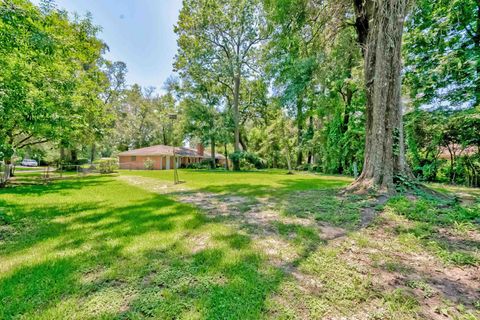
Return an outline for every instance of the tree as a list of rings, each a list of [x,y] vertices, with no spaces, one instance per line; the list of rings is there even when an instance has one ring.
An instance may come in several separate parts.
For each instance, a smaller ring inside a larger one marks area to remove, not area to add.
[[[407,11],[407,0],[368,0],[362,1],[354,0],[354,6],[356,17],[356,28],[360,45],[364,54],[366,95],[367,100],[366,109],[366,132],[365,155],[363,169],[361,175],[348,189],[354,191],[362,191],[368,189],[377,189],[382,192],[392,193],[396,191],[394,180],[396,176],[404,176],[408,174],[403,143],[403,129],[401,95],[401,50],[404,21]]]
[[[232,106],[234,123],[234,152],[240,152],[240,114],[239,109],[241,102],[241,86],[242,80],[257,72],[257,56],[260,44],[267,38],[264,31],[265,19],[263,13],[262,3],[258,0],[184,0],[178,23],[175,30],[179,37],[178,41],[179,51],[177,55],[177,61],[201,61],[202,69],[207,71],[220,83],[224,86],[228,101],[228,106]],[[239,161],[234,161],[234,170],[240,170]]]
[[[100,150],[102,155],[110,157],[115,146],[112,145],[112,139],[116,134],[112,131],[115,127],[114,123],[118,120],[117,115],[117,111],[122,100],[127,86],[126,81],[127,67],[125,63],[120,61],[113,62],[102,59],[100,65],[102,70],[106,76],[105,90],[101,95],[101,99],[107,111],[111,114],[113,114],[113,118],[108,127],[109,130],[102,136],[97,137],[98,139],[91,144],[90,161],[93,162],[97,151],[96,144],[97,141],[101,142],[102,147]]]
[[[294,124],[292,120],[282,113],[282,110],[278,110],[276,115],[273,121],[267,128],[267,134],[269,138],[267,142],[269,144],[278,146],[280,153],[285,159],[287,165],[288,173],[291,174],[292,172],[292,164],[293,154],[296,142],[294,131]]]
[[[414,106],[428,105],[431,109],[441,107],[446,108],[469,107],[480,104],[480,2],[476,0],[438,0],[434,1],[426,0],[418,0],[406,22],[405,46],[403,51],[405,59],[406,82]]]
[[[104,127],[106,114],[98,97],[104,88],[104,75],[99,68],[98,63],[105,46],[96,36],[98,28],[93,25],[89,16],[82,19],[76,17],[72,22],[65,12],[56,10],[48,0],[44,2],[41,9],[24,0],[3,1],[0,6],[0,67],[2,71],[0,78],[0,151],[6,163],[10,163],[12,157],[16,150],[50,141],[65,140],[76,136],[91,137],[92,133]]]
[[[267,6],[269,13],[269,21],[275,31],[267,48],[266,59],[269,73],[274,81],[274,95],[280,98],[282,105],[286,107],[295,118],[297,130],[297,154],[296,165],[300,166],[303,161],[303,147],[305,143],[305,127],[307,107],[307,97],[312,89],[312,83],[316,80],[315,75],[324,56],[323,48],[319,48],[319,39],[322,35],[321,31],[325,26],[321,12],[324,6],[317,7],[317,5],[304,0],[291,0],[287,1],[269,0]]]
[[[220,136],[222,128],[220,125],[221,121],[220,120],[221,115],[215,107],[215,103],[206,103],[199,99],[186,99],[181,102],[183,102],[184,122],[185,120],[184,129],[187,134],[191,138],[195,137],[199,139],[202,144],[210,143],[211,149],[211,168],[216,169],[216,158],[215,160],[217,137]]]
[[[116,149],[123,151],[133,148],[140,148],[155,144],[173,145],[182,143],[183,138],[180,127],[181,119],[173,124],[168,116],[173,113],[178,113],[175,98],[172,92],[168,92],[163,95],[156,95],[154,87],[143,88],[135,84],[129,89],[124,90],[122,97],[115,109],[117,119],[115,125],[114,135],[112,141]]]
[[[297,129],[296,164],[304,168],[303,164],[305,153],[308,167],[315,167],[330,173],[341,173],[353,171],[354,157],[363,156],[362,152],[352,152],[358,145],[352,146],[351,140],[353,131],[356,138],[363,135],[363,124],[357,120],[364,118],[359,114],[363,109],[363,73],[359,72],[361,61],[360,47],[355,46],[355,31],[345,23],[339,23],[340,19],[335,18],[340,10],[343,20],[348,14],[347,9],[342,2],[293,0],[268,0],[269,20],[274,31],[267,47],[265,60],[269,73],[273,80],[273,94],[280,99],[283,106],[295,120]]]

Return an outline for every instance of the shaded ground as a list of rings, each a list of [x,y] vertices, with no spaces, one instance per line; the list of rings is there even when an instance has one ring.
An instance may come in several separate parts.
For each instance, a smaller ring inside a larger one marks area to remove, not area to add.
[[[479,234],[478,225],[459,233],[444,226],[434,231],[431,223],[432,238],[426,242],[415,234],[421,227],[394,212],[400,211],[396,205],[384,207],[387,199],[368,199],[360,197],[340,197],[336,191],[329,189],[292,192],[286,196],[274,197],[246,197],[184,189],[176,193],[176,200],[199,207],[209,218],[228,224],[250,236],[255,246],[265,254],[271,264],[282,269],[288,276],[279,293],[272,296],[271,315],[275,317],[312,318],[343,318],[366,319],[375,318],[409,319],[413,318],[444,319],[476,319],[479,315],[480,301]],[[134,177],[145,186],[153,182],[146,178]],[[433,247],[443,244],[450,247],[443,253]],[[356,291],[356,295],[348,296],[349,290]],[[324,291],[331,285],[334,293]],[[208,240],[203,239],[202,246],[208,246]],[[316,305],[326,303],[323,309]],[[410,204],[417,201],[405,199]],[[343,273],[345,284],[340,281]]]
[[[288,176],[280,172],[264,173],[222,173],[180,171],[180,177],[188,183],[172,186],[169,172],[135,171],[107,177],[89,177],[72,181],[59,181],[47,186],[20,187],[0,191],[0,305],[0,319],[24,318],[33,319],[282,319],[476,319],[480,317],[479,242],[480,204],[476,196],[464,206],[433,202],[427,199],[395,198],[386,203],[378,199],[338,196],[338,189],[350,181],[346,178],[303,175]]]

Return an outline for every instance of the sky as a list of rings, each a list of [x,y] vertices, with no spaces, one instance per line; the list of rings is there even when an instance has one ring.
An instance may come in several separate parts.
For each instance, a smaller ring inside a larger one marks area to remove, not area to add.
[[[70,12],[76,12],[83,16],[86,12],[92,12],[94,24],[101,26],[102,30],[99,36],[108,46],[110,50],[106,55],[107,59],[114,61],[124,61],[127,65],[128,71],[127,80],[130,85],[135,83],[145,86],[155,86],[160,92],[166,79],[173,74],[172,65],[174,56],[176,52],[176,36],[173,31],[183,0],[56,0],[55,2],[58,8],[65,9]],[[40,0],[32,1],[38,5]]]

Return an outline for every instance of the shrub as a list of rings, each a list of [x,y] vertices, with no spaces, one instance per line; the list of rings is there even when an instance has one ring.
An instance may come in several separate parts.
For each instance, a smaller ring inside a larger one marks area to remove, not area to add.
[[[305,164],[302,164],[296,167],[296,170],[299,171],[307,171],[311,170],[311,165],[307,163],[303,163]]]
[[[244,153],[242,152],[234,152],[230,154],[229,157],[233,163],[238,162],[239,162],[243,159]]]
[[[117,160],[113,158],[103,158],[95,162],[97,164],[99,172],[103,174],[113,173],[118,167]]]
[[[203,166],[207,166],[209,169],[211,165],[211,159],[209,158],[205,158],[207,159],[202,159],[200,163]]]
[[[153,170],[154,168],[154,161],[152,159],[148,158],[144,161],[144,168],[147,170]]]
[[[189,169],[205,169],[209,168],[209,165],[207,165],[200,163],[189,163],[191,164],[187,164],[186,168]]]
[[[84,165],[89,163],[89,160],[84,158],[80,158],[78,159],[74,162],[73,163],[77,165]]]
[[[257,155],[253,153],[245,152],[245,160],[249,163],[253,165],[256,169],[264,169],[266,166],[266,161]]]
[[[254,168],[258,169],[262,169],[266,168],[266,161],[257,155],[253,153],[247,152],[234,152],[229,156],[232,161],[232,162],[239,161],[240,163],[241,168],[244,169],[249,170]]]
[[[196,163],[191,163],[186,165],[185,168],[190,169],[210,169],[211,167],[211,159],[204,159],[200,161],[202,162]]]

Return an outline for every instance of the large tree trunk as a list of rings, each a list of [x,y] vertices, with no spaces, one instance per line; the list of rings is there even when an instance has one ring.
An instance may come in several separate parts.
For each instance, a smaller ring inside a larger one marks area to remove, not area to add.
[[[401,49],[404,20],[406,14],[407,0],[368,0],[362,1],[354,0],[358,22],[366,17],[367,31],[366,37],[361,33],[365,31],[365,23],[359,24],[361,28],[357,27],[360,42],[364,38],[366,43],[362,43],[365,60],[365,78],[367,102],[366,109],[366,135],[365,154],[363,170],[360,176],[348,189],[355,191],[365,191],[371,189],[381,192],[394,193],[395,189],[394,179],[395,175],[406,175],[405,155],[398,156],[398,152],[405,152],[403,147],[393,149],[404,140],[398,138],[399,134],[403,134],[402,123],[401,90]]]
[[[215,153],[216,155],[215,146],[215,138],[213,137],[211,137],[211,169],[216,169],[216,160]]]
[[[96,149],[96,145],[97,144],[93,143],[92,142],[91,147],[90,162],[92,165],[95,159]]]
[[[302,149],[303,139],[303,125],[304,120],[303,107],[302,102],[300,97],[297,103],[297,144],[298,148],[297,157],[296,163],[297,167],[302,165],[303,159],[303,153]]]
[[[309,134],[309,139],[312,140],[314,135],[313,133],[314,131],[314,127],[313,116],[310,115],[309,119],[308,132],[312,134],[310,136]],[[314,164],[313,163],[313,153],[311,147],[310,147],[308,152],[308,156],[307,163],[310,165]]]
[[[228,172],[229,168],[228,159],[228,154],[227,145],[225,142],[224,146],[225,160],[225,168]]]
[[[4,161],[5,168],[4,173],[4,185],[7,183],[10,178],[14,177],[14,166],[12,163],[12,159],[10,158],[5,158]]]
[[[71,148],[70,150],[70,154],[71,162],[76,164],[78,160],[78,154],[76,149],[75,148]]]
[[[245,140],[245,136],[241,136],[243,135],[240,133],[239,134],[239,141],[242,148],[242,151],[247,152],[248,150],[248,148]]]
[[[234,99],[233,103],[234,113],[234,152],[236,153],[240,152],[240,143],[239,120],[239,106],[240,84],[240,71],[238,70],[237,74],[234,79]],[[238,157],[234,157],[233,166],[233,171],[240,171],[240,162],[238,161]]]

